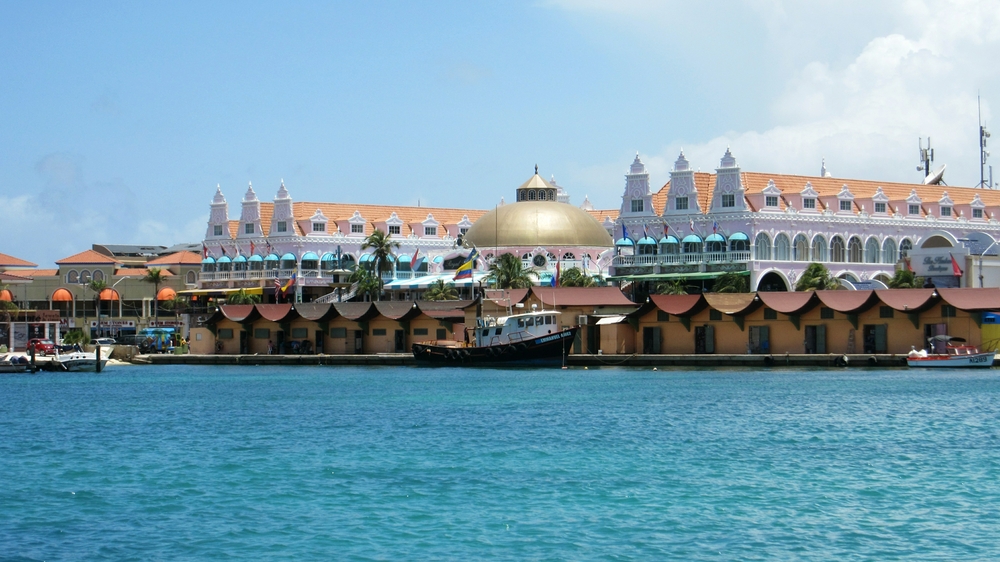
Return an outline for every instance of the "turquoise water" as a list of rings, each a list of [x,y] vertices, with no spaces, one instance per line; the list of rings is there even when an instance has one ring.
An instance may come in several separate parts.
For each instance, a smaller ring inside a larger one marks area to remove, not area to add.
[[[823,371],[478,370],[397,368],[112,367],[104,373],[0,376],[0,560],[404,559],[689,560],[1000,559],[1000,376],[996,371],[829,370]]]

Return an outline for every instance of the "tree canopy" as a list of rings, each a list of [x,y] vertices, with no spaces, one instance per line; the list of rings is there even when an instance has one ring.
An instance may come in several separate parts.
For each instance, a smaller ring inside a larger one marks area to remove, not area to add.
[[[374,294],[376,299],[380,298],[382,287],[382,273],[387,273],[392,271],[392,261],[395,256],[394,250],[399,248],[400,244],[391,239],[391,235],[387,234],[379,229],[375,229],[370,235],[365,238],[361,246],[362,250],[372,249],[371,254],[375,264],[375,272],[377,273],[374,277],[379,289]]]
[[[795,291],[808,291],[837,289],[840,285],[838,279],[832,275],[824,265],[819,263],[810,263],[800,276],[795,286]]]
[[[598,285],[597,280],[592,276],[586,274],[578,267],[572,267],[562,272],[559,281],[560,286],[567,287],[592,287]]]
[[[538,278],[538,274],[533,270],[524,268],[522,261],[518,256],[509,253],[499,255],[490,266],[487,277],[488,282],[495,288],[504,289],[529,288],[533,286],[534,280]]]
[[[733,272],[726,272],[716,278],[711,291],[717,293],[745,293],[749,292],[749,280],[746,276]]]
[[[458,300],[459,296],[458,292],[453,283],[446,283],[442,280],[439,280],[429,286],[423,296],[424,300],[433,301]]]

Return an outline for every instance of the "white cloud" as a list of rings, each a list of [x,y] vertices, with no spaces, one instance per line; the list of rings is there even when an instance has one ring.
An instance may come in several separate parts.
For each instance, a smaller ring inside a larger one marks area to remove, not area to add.
[[[874,7],[846,4],[836,11],[817,3],[748,0],[744,3],[759,15],[762,22],[747,22],[746,26],[763,25],[776,60],[786,55],[800,62],[776,84],[742,84],[747,96],[758,95],[764,126],[756,130],[734,130],[706,139],[694,131],[663,139],[666,147],[646,159],[656,181],[665,180],[682,145],[693,167],[714,170],[728,145],[744,169],[779,173],[818,174],[823,157],[834,176],[899,181],[920,181],[921,175],[916,171],[919,137],[932,136],[937,158],[934,166],[949,164],[945,178],[951,185],[974,185],[979,182],[976,91],[983,90],[983,116],[989,125],[990,99],[1000,95],[1000,79],[994,62],[1000,55],[1000,10],[997,3],[966,0],[903,0]],[[674,17],[679,5],[644,2],[612,3],[560,0],[552,3],[561,9],[617,22],[628,18],[637,26],[663,26]],[[852,13],[854,8],[882,13],[885,21],[864,21]],[[827,40],[823,44],[809,41],[802,30],[813,30]],[[859,29],[883,31],[858,40]],[[719,48],[732,49],[738,45],[722,44]],[[732,17],[723,10],[719,18]],[[772,61],[761,60],[761,68]]]

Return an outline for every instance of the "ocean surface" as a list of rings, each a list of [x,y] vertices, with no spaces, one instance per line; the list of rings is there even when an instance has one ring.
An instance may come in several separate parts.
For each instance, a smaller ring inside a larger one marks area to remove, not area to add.
[[[0,560],[223,560],[230,559],[433,560],[505,559],[510,560],[1000,560],[1000,371],[818,370],[487,370],[327,367],[122,367],[95,374],[0,375]]]

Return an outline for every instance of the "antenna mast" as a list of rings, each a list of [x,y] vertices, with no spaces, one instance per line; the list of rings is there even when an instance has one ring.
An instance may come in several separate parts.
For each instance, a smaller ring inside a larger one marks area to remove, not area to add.
[[[922,137],[919,140],[919,154],[921,165],[917,166],[917,171],[925,171],[925,178],[929,176],[931,172],[931,165],[934,160],[934,151],[931,147],[931,139],[928,137],[927,149],[923,147]]]
[[[977,95],[979,122],[980,159],[981,183],[976,187],[993,189],[992,170],[992,166],[989,166],[990,173],[989,176],[989,182],[986,181],[985,170],[987,159],[990,154],[986,149],[987,143],[987,139],[990,138],[990,134],[983,124],[981,114],[981,98]]]

